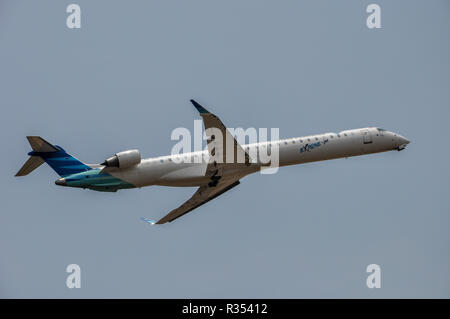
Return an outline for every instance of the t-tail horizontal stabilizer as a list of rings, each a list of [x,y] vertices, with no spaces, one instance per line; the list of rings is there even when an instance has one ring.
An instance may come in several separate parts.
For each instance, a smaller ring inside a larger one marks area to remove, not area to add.
[[[33,150],[30,154],[30,157],[16,174],[15,176],[26,176],[37,168],[45,162],[45,161],[42,157],[37,154],[40,153],[53,153],[59,151],[56,147],[46,141],[42,138],[38,136],[27,136],[28,141],[30,145]]]
[[[39,156],[30,156],[29,158],[24,164],[21,169],[17,172],[15,176],[25,176],[27,175],[44,163],[44,160]]]
[[[27,175],[37,168],[43,163],[46,162],[59,176],[64,177],[73,174],[90,170],[91,168],[64,151],[60,146],[53,145],[42,138],[38,136],[27,136],[27,138],[33,151],[28,153],[30,157],[25,163],[15,176],[23,176]]]

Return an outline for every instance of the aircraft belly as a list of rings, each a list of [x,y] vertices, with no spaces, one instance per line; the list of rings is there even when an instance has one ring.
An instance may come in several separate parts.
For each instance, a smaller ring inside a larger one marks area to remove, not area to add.
[[[141,187],[151,185],[153,185],[155,181],[159,176],[157,171],[148,166],[139,165],[139,166],[126,169],[112,169],[108,170],[109,174],[120,179],[137,187]]]
[[[182,167],[178,169],[175,168],[169,172],[159,177],[155,182],[156,185],[171,186],[197,186],[205,184],[209,181],[209,177],[205,176],[207,164],[203,163],[193,163],[186,167]]]

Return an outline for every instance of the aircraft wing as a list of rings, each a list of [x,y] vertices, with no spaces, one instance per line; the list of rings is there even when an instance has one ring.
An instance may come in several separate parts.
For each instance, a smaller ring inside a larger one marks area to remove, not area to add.
[[[203,120],[208,141],[207,145],[209,153],[213,157],[208,166],[206,175],[213,175],[222,176],[224,170],[232,170],[242,168],[250,165],[250,158],[248,154],[226,128],[220,119],[215,115],[206,110],[206,109],[194,100],[190,100],[199,112]],[[221,138],[216,138],[215,132],[220,132]]]
[[[250,165],[250,159],[248,154],[235,139],[217,116],[209,112],[196,101],[190,100],[202,116],[208,140],[208,150],[210,157],[205,174],[210,178],[209,182],[199,187],[192,197],[179,207],[173,210],[155,224],[161,224],[172,221],[178,218],[226,192],[240,183],[239,179],[243,176],[241,169],[245,168],[246,166]],[[216,134],[222,136],[222,138],[217,138]],[[226,152],[233,152],[232,156]]]
[[[155,223],[157,224],[163,224],[174,220],[188,213],[198,207],[217,197],[241,183],[239,180],[232,180],[228,181],[224,180],[220,180],[216,186],[211,186],[208,184],[199,187],[192,197],[187,201],[177,208],[173,210],[160,220]]]

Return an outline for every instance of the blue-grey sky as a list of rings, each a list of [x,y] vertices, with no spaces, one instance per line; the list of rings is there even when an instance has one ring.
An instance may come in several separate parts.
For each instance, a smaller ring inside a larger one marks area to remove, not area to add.
[[[395,297],[450,297],[449,135],[450,101],[450,5],[449,1],[305,1],[283,0],[98,1],[74,0],[82,9],[82,28],[74,31],[66,27],[66,7],[72,1],[50,0],[32,1],[6,0],[0,1],[0,130],[1,136],[0,297],[59,297],[63,298],[118,297],[154,298],[243,297],[279,298],[330,297],[390,298]],[[244,178],[238,187],[175,222],[155,228],[140,221],[141,215],[157,219],[189,198],[196,189],[153,187],[109,193],[59,187],[53,183],[58,177],[46,164],[25,178],[14,177],[30,151],[25,135],[39,135],[87,163],[99,162],[119,151],[138,147],[145,158],[168,154],[174,144],[169,135],[175,127],[192,128],[198,114],[188,101],[194,97],[231,127],[279,127],[281,138],[370,126],[377,126],[400,133],[412,141],[407,150],[282,168],[276,175],[255,175]],[[381,6],[382,29],[370,30],[366,27],[366,6],[373,2]],[[65,284],[67,264],[80,264],[82,289],[68,289]],[[373,263],[381,265],[381,289],[366,288],[366,266]]]

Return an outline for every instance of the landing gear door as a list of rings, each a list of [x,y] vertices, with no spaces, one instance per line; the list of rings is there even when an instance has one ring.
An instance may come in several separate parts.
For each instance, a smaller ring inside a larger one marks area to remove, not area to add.
[[[362,131],[363,139],[363,143],[365,144],[369,144],[373,142],[371,134],[369,130],[364,130]]]

